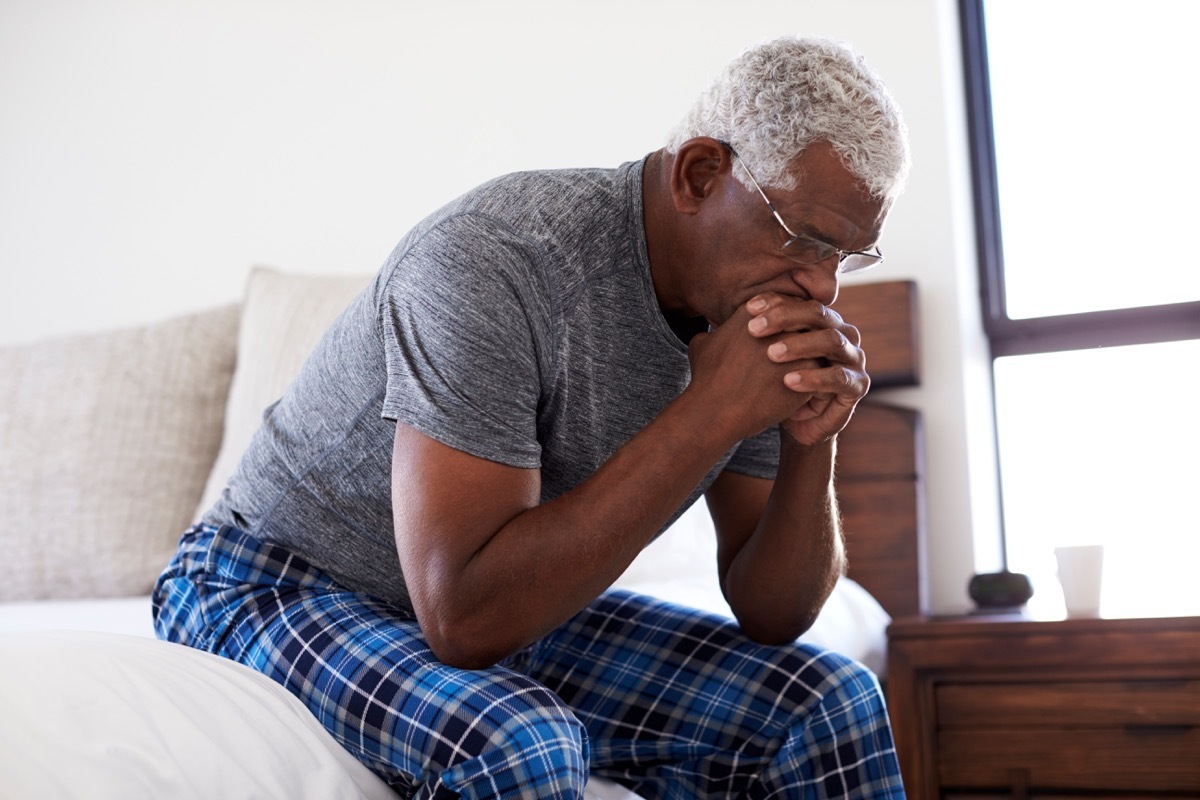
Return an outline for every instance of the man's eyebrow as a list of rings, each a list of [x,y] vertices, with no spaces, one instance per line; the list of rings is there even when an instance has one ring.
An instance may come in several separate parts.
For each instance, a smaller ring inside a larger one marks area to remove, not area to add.
[[[844,252],[856,252],[868,250],[878,245],[878,236],[864,247],[858,248],[844,248],[836,242],[834,238],[810,223],[798,225],[793,225],[792,229],[800,232],[823,243],[836,248]]]
[[[835,242],[833,237],[810,223],[806,223],[798,225],[792,224],[793,229],[798,231],[810,237],[830,246],[841,249],[839,245]]]

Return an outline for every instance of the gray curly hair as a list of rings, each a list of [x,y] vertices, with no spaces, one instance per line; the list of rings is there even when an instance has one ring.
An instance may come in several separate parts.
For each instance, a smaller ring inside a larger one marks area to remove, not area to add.
[[[874,197],[891,201],[902,191],[910,163],[906,128],[900,111],[878,76],[844,43],[817,37],[783,37],[751,48],[727,66],[709,90],[702,95],[668,139],[667,150],[674,154],[686,140],[703,135],[729,143],[762,184],[787,191],[796,188],[797,180],[788,167],[811,143],[827,140],[852,174],[859,178]]]

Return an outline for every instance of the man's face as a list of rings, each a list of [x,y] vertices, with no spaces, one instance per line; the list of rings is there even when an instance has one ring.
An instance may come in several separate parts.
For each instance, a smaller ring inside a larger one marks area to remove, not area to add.
[[[829,306],[836,299],[838,288],[838,256],[808,266],[789,259],[780,248],[789,237],[756,190],[742,185],[725,169],[713,194],[705,202],[699,218],[697,245],[686,291],[689,311],[716,326],[726,321],[736,309],[761,292],[776,292],[814,300]],[[799,183],[793,191],[763,188],[791,230],[818,239],[844,251],[864,250],[877,243],[888,209],[885,201],[869,198],[829,145],[822,142],[809,147],[792,166]]]

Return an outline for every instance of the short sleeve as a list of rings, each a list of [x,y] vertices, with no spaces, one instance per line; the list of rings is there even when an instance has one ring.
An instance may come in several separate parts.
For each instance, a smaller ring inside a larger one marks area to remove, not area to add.
[[[748,476],[775,480],[778,468],[780,445],[779,437],[780,433],[777,426],[771,426],[756,436],[743,440],[738,446],[724,468],[727,470]]]
[[[537,251],[486,218],[464,215],[444,220],[395,254],[386,279],[379,284],[379,311],[388,371],[382,416],[407,424],[447,445],[479,457],[522,468],[540,467],[541,448],[537,436],[537,417],[548,338],[547,290],[537,268]]]

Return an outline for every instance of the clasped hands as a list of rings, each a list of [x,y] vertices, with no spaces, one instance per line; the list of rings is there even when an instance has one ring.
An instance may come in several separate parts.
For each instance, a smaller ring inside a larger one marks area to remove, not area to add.
[[[719,327],[693,338],[689,348],[694,386],[713,393],[713,401],[723,404],[723,417],[742,429],[736,435],[745,438],[778,423],[798,444],[811,446],[830,439],[846,426],[859,400],[865,395],[870,385],[858,329],[844,321],[838,313],[816,301],[777,293],[763,293],[752,298]]]

